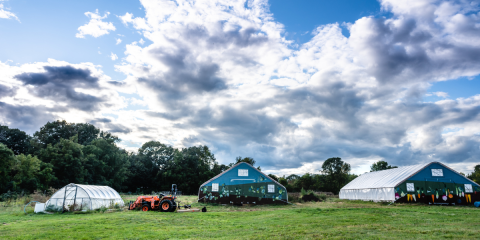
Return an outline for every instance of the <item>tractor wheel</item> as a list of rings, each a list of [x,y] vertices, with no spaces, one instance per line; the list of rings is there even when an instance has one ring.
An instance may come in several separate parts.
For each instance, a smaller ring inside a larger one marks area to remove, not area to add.
[[[163,212],[173,212],[175,208],[173,207],[175,206],[172,201],[171,201],[167,199],[160,201],[160,210]]]
[[[143,207],[142,205],[142,211],[144,211],[145,212],[150,210],[150,207],[148,205],[144,205]]]

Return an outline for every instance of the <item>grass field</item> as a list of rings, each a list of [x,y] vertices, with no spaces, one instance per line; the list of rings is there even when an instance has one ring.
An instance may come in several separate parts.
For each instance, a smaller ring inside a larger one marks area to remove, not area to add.
[[[455,206],[437,206],[402,204],[390,205],[378,203],[340,200],[333,198],[321,203],[304,203],[293,205],[271,206],[217,206],[195,203],[196,196],[180,196],[182,204],[191,203],[195,207],[207,206],[208,213],[171,213],[128,211],[78,214],[67,213],[63,214],[33,214],[33,207],[27,214],[23,214],[23,205],[0,207],[0,239],[147,239],[204,239],[208,238],[229,239],[309,239],[328,238],[351,239],[364,238],[381,239],[388,238],[409,239],[413,238],[426,239],[443,239],[447,238],[464,239],[480,239],[480,208]],[[135,196],[124,196],[125,200],[133,200]]]

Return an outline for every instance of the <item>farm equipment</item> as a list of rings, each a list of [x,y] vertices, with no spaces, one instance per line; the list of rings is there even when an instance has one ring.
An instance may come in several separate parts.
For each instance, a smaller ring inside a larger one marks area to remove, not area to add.
[[[129,210],[140,209],[143,211],[156,211],[160,210],[162,212],[173,212],[180,208],[189,209],[192,207],[189,205],[179,206],[179,202],[177,202],[177,188],[176,184],[172,184],[171,195],[167,196],[159,193],[159,196],[140,196],[134,201],[130,201]],[[193,208],[191,211],[195,211]]]

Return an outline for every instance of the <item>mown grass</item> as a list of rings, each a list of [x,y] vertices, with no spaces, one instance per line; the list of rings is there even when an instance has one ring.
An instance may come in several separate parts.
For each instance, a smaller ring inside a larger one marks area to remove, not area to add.
[[[478,239],[480,235],[480,209],[472,207],[448,206],[437,206],[402,204],[389,205],[378,203],[332,199],[318,203],[304,203],[293,205],[265,206],[247,206],[243,207],[210,205],[195,202],[197,196],[183,196],[179,199],[185,204],[193,203],[193,208],[207,206],[208,213],[169,213],[130,211],[81,214],[33,214],[31,208],[28,214],[23,214],[23,206],[0,207],[0,239],[62,239],[66,238],[83,239],[197,239],[217,238],[222,239],[310,239],[327,238],[350,239],[363,238],[382,239],[387,238],[410,239],[414,238],[425,239],[443,239],[447,238],[466,239]],[[133,200],[135,196],[123,196],[126,201]]]

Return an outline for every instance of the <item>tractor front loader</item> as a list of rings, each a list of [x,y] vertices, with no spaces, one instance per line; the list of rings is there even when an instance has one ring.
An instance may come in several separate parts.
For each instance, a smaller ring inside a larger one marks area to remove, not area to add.
[[[190,205],[178,206],[176,199],[177,199],[177,188],[176,184],[172,184],[172,188],[171,192],[172,194],[168,196],[161,194],[158,196],[139,196],[135,201],[131,201],[129,205],[129,210],[140,209],[143,211],[157,211],[159,210],[163,212],[173,212],[179,208],[183,207],[184,208],[190,208]]]

